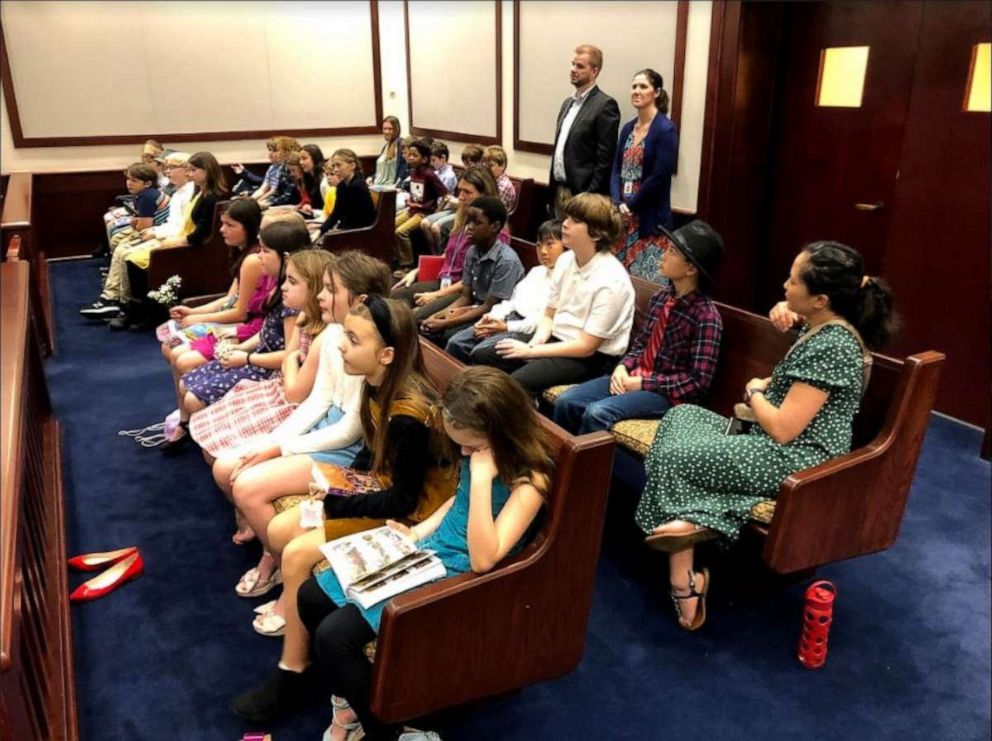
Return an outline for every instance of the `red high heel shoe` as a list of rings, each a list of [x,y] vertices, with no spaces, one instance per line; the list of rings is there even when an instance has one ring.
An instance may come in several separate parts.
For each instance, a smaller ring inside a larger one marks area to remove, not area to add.
[[[130,546],[115,551],[92,553],[73,557],[68,559],[68,564],[71,569],[82,571],[96,571],[108,566],[115,564],[126,558],[137,550],[137,546]]]
[[[124,583],[141,575],[144,569],[143,559],[136,549],[132,554],[101,574],[85,582],[70,594],[70,601],[77,602],[97,599],[109,593]]]

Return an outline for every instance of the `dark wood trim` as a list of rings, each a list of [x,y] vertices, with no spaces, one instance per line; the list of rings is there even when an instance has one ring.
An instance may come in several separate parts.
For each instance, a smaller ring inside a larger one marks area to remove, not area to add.
[[[15,95],[3,27],[0,23],[0,84],[5,101],[12,134],[16,147],[24,139],[20,121],[19,111]]]
[[[513,63],[514,67],[513,94],[513,119],[514,133],[513,144],[514,150],[547,155],[553,155],[555,145],[520,139],[520,104],[519,100],[520,80],[520,0],[513,0]],[[689,0],[678,0],[676,24],[676,39],[672,86],[673,92],[671,97],[670,118],[675,125],[677,130],[681,131],[681,114],[689,8]],[[717,6],[722,6],[723,2],[713,2],[714,19],[717,12]],[[677,166],[672,174],[677,172]]]
[[[722,52],[722,44],[723,32],[727,14],[727,8],[724,2],[714,2],[712,8],[707,83],[702,142],[700,173],[697,194],[697,211],[701,214],[706,214],[712,198],[711,187],[714,157],[716,121],[719,98],[719,71]]]
[[[95,146],[142,143],[150,136],[166,142],[221,141],[233,141],[251,139],[263,139],[272,135],[274,130],[257,130],[179,133],[152,133],[94,136],[71,136],[37,137],[24,136],[16,100],[3,30],[0,26],[0,81],[6,102],[15,148],[29,148],[75,146]],[[376,121],[370,125],[316,128],[280,129],[279,134],[295,137],[326,137],[377,134],[381,131],[380,123],[383,117],[382,80],[378,18],[378,0],[369,0],[373,66],[374,106]]]
[[[378,0],[370,0],[371,35],[372,47],[373,69],[374,101],[375,116],[376,118],[375,133],[381,133],[381,123],[384,116],[382,90],[381,53],[379,31],[379,17]]]
[[[415,126],[413,115],[413,98],[410,43],[409,0],[404,0],[404,25],[406,56],[406,68],[408,91],[408,117],[411,133],[417,135],[490,145],[502,145],[502,1],[494,0],[495,14],[495,58],[496,132],[495,136],[489,136]]]

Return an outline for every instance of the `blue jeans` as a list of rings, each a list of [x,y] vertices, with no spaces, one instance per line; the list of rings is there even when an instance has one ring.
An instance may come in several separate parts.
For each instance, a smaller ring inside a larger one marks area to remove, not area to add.
[[[651,391],[630,391],[620,395],[611,395],[609,390],[610,376],[606,376],[585,382],[566,391],[559,398],[554,408],[553,421],[575,435],[600,430],[609,430],[612,425],[624,419],[660,419],[671,406],[667,397]]]

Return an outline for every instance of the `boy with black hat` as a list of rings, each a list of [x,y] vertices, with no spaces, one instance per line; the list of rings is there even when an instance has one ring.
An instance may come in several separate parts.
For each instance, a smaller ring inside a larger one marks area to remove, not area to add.
[[[662,259],[660,273],[670,281],[652,296],[644,324],[611,375],[592,380],[571,388],[560,396],[554,410],[554,421],[571,432],[580,434],[596,430],[609,430],[612,425],[624,419],[652,419],[662,417],[672,405],[698,400],[708,389],[716,368],[722,332],[721,316],[707,294],[723,253],[723,240],[707,223],[696,220],[672,232],[660,227],[670,243]]]

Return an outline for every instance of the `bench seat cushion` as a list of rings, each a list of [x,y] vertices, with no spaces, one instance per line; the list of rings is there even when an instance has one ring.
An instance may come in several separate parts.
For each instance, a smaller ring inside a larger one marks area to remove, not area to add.
[[[547,389],[543,392],[542,397],[545,401],[553,406],[561,395],[567,390],[575,386],[577,384],[564,384],[562,385],[554,386]]]

